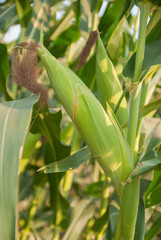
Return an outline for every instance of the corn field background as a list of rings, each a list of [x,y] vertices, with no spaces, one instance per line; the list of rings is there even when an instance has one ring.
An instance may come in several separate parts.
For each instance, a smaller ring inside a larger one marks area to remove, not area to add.
[[[137,240],[161,240],[161,4],[160,0],[30,0],[0,0],[0,157],[0,240]],[[8,37],[10,31],[14,35],[14,26],[20,27],[20,35],[14,40]]]

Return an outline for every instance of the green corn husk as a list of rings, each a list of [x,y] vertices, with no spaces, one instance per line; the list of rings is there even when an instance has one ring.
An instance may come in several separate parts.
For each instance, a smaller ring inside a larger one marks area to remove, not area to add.
[[[96,159],[105,172],[112,180],[117,191],[119,192],[120,188],[120,182],[125,180],[134,168],[133,163],[133,158],[128,144],[123,136],[119,126],[115,126],[118,124],[114,119],[114,125],[99,102],[92,93],[87,87],[79,78],[76,74],[63,64],[55,59],[42,44],[38,51],[39,56],[44,64],[51,82],[53,88],[59,100],[62,104],[75,124],[77,128],[86,142],[92,153],[94,158]],[[126,168],[122,167],[125,162],[126,164]]]
[[[112,63],[108,56],[101,39],[100,36],[97,41],[96,54],[96,79],[97,83],[98,95],[100,101],[103,107],[106,108],[106,101],[110,105],[113,110],[116,106],[123,92],[122,88]],[[122,124],[128,121],[128,112],[127,103],[125,97],[122,100],[116,115],[120,123],[121,124]]]

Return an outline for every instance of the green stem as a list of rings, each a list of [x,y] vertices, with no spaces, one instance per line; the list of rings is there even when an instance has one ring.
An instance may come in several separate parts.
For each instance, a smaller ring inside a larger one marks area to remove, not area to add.
[[[119,216],[118,227],[119,229],[115,232],[120,234],[116,235],[116,236],[115,240],[121,240],[119,239],[126,240],[132,240],[134,239],[135,227],[137,216],[139,200],[140,178],[139,180],[139,177],[135,177],[132,181],[133,182],[127,182],[125,186],[124,187],[123,193],[121,197],[120,208],[120,212]]]
[[[140,11],[140,19],[139,34],[137,48],[135,66],[134,77],[133,81],[136,82],[137,82],[142,71],[143,57],[144,59],[145,44],[146,34],[147,24],[149,9],[149,3],[142,5]],[[129,119],[128,123],[128,127],[127,138],[132,151],[134,153],[136,137],[137,128],[138,120],[138,116],[140,100],[141,86],[141,84],[139,84],[132,92],[130,99]]]
[[[116,106],[114,110],[115,115],[120,105],[122,100],[126,94],[127,92],[127,88],[125,88]]]
[[[141,93],[140,104],[139,109],[141,109],[145,104],[147,96],[148,90],[149,82],[151,78],[149,77],[143,81],[142,86]],[[135,151],[138,151],[139,147],[139,141],[140,137],[141,125],[142,120],[140,120],[142,119],[138,120],[138,124],[136,138],[135,147]]]

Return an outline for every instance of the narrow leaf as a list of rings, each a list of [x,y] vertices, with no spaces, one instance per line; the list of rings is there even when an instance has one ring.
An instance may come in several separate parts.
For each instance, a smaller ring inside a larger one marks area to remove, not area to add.
[[[72,155],[66,158],[61,160],[47,165],[39,169],[38,170],[38,171],[42,171],[42,170],[46,173],[62,172],[69,171],[73,170],[73,169],[77,168],[82,164],[88,164],[92,157],[92,155],[88,148],[86,147],[84,147]]]
[[[7,49],[5,45],[0,43],[0,52],[3,57],[0,58],[0,89],[4,94],[6,100],[11,100],[11,98],[8,93],[7,90],[7,84],[6,84],[9,73],[9,64],[8,60]]]
[[[159,109],[161,106],[161,99],[159,99],[157,100],[152,102],[146,105],[139,110],[139,119],[140,119],[153,111]]]
[[[142,199],[140,199],[139,205],[137,218],[135,231],[134,240],[144,240],[145,232],[145,209],[144,204]]]
[[[150,151],[146,154],[145,155],[139,162],[137,166],[133,172],[131,176],[134,177],[134,176],[138,176],[154,169],[161,165],[161,154],[159,152],[152,150]]]

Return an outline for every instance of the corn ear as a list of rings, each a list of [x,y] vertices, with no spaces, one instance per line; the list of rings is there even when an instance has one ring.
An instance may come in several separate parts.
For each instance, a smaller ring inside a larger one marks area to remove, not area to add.
[[[87,87],[79,78],[76,74],[63,64],[56,60],[48,51],[42,44],[40,49],[38,49],[38,53],[44,64],[54,90],[59,100],[62,104],[77,127],[92,153],[93,157],[97,160],[105,172],[112,180],[118,192],[120,189],[120,185],[122,178],[123,169],[122,165],[123,159],[122,148],[129,148],[126,142],[127,141],[121,142],[118,136],[121,134],[120,129],[115,127],[99,102],[92,93]],[[132,164],[133,160],[130,150],[126,157],[131,164],[131,171],[134,169]],[[122,147],[122,144],[126,146]],[[127,176],[129,172],[125,174]]]
[[[130,147],[125,137],[121,127],[118,120],[112,110],[109,104],[107,103],[106,102],[107,108],[107,113],[117,132],[118,138],[120,142],[122,153],[122,176],[121,181],[124,182],[125,182],[132,170],[133,169],[134,169],[133,157],[131,152]]]
[[[108,56],[101,39],[100,36],[97,41],[96,48],[96,79],[99,99],[103,107],[106,108],[106,101],[110,105],[113,110],[116,106],[123,92],[122,88],[112,63]],[[128,112],[127,103],[125,97],[122,100],[116,115],[121,125],[122,124],[129,120],[128,119]]]
[[[109,118],[96,98],[90,92],[83,88],[77,83],[76,100],[76,104],[74,110],[74,121],[76,125],[83,137],[87,144],[90,148],[94,158],[96,159],[102,168],[106,173],[112,180],[118,191],[119,188],[119,184],[121,180],[122,170],[122,160],[120,156],[122,156],[121,147],[118,138],[116,130]]]

